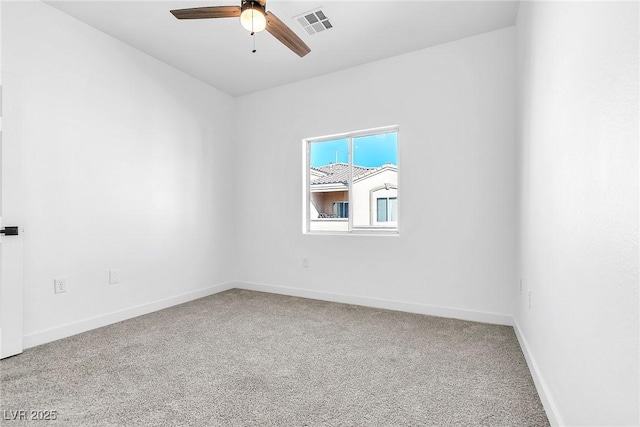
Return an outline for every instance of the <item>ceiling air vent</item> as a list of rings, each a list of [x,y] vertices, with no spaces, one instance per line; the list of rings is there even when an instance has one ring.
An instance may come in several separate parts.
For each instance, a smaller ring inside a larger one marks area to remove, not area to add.
[[[307,32],[310,36],[311,35],[330,29],[333,27],[329,20],[321,9],[317,9],[294,17],[299,23]]]

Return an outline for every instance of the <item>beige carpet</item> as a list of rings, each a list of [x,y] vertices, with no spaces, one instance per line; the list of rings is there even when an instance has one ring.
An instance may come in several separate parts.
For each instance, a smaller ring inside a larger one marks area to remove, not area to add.
[[[240,290],[233,290],[31,349],[1,362],[1,407],[5,418],[15,410],[57,410],[57,421],[36,421],[32,425],[97,426],[209,426],[221,425],[298,426],[485,426],[547,426],[548,422],[512,328]],[[25,423],[5,420],[2,425],[13,426]]]

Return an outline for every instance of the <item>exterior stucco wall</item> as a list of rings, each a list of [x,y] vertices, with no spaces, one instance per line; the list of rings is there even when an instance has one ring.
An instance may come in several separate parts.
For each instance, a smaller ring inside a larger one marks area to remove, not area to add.
[[[397,171],[393,170],[385,170],[367,177],[353,184],[353,191],[351,215],[353,215],[353,222],[354,226],[370,226],[377,225],[377,211],[376,199],[379,197],[397,197]],[[385,190],[385,185],[390,189]]]

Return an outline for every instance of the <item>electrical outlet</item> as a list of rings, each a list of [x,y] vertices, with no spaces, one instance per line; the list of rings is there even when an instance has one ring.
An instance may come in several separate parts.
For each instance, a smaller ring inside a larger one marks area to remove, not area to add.
[[[528,308],[531,309],[532,305],[532,294],[531,290],[528,290]]]
[[[307,268],[309,268],[309,259],[307,258],[303,258],[302,261],[302,267]]]
[[[115,284],[120,283],[120,271],[118,270],[110,270],[109,273],[109,284]]]
[[[66,292],[67,288],[66,284],[66,280],[65,278],[61,278],[59,279],[54,279],[54,293],[58,294]]]

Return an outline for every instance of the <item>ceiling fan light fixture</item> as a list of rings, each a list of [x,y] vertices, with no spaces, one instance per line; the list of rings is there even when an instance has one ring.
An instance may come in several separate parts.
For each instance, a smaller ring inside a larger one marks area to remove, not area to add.
[[[265,30],[266,26],[266,16],[264,7],[260,5],[257,1],[247,1],[242,4],[242,9],[240,19],[241,24],[247,31],[254,32],[259,32]]]

